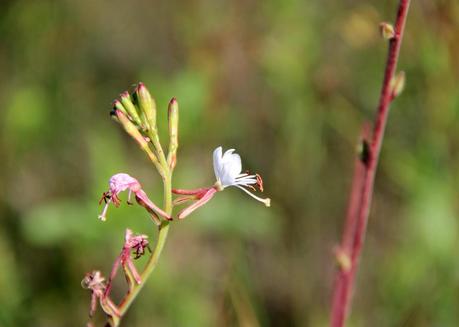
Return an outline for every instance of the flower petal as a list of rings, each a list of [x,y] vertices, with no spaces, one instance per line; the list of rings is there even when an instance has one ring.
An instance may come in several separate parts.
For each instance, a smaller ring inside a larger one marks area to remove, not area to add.
[[[222,166],[222,147],[220,146],[215,149],[213,153],[213,164],[215,176],[218,181],[220,178]]]
[[[140,189],[140,184],[136,179],[125,173],[119,173],[112,176],[109,181],[109,186],[112,193],[117,194],[128,189],[129,188],[135,188],[137,185]]]

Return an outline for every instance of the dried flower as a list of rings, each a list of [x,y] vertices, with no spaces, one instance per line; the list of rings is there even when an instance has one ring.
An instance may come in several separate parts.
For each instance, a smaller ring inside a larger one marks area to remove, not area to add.
[[[133,234],[132,230],[126,228],[124,249],[130,250],[134,250],[135,251],[135,255],[134,259],[138,259],[140,257],[145,253],[145,249],[149,247],[148,236],[143,234],[135,235]]]
[[[140,257],[145,253],[145,249],[149,249],[148,236],[142,234],[134,235],[131,229],[126,229],[125,236],[125,241],[122,249],[120,254],[117,258],[113,266],[107,286],[104,293],[108,295],[111,289],[112,282],[116,276],[120,263],[122,266],[125,274],[131,288],[134,282],[140,285],[141,281],[141,277],[136,268],[132,260],[131,256],[132,250],[135,255],[134,259],[138,259]]]
[[[106,291],[107,287],[105,283],[105,279],[98,270],[94,270],[93,272],[87,273],[81,283],[83,288],[91,290],[91,297],[90,312],[89,314],[91,318],[94,314],[96,309],[98,299],[101,306],[105,313],[111,316],[119,316],[119,311],[117,307],[110,299]]]
[[[121,202],[118,196],[119,193],[126,190],[129,190],[128,197],[128,205],[130,202],[132,192],[135,193],[135,196],[138,203],[146,208],[150,213],[155,215],[158,214],[162,216],[167,219],[172,219],[170,215],[165,212],[153,203],[142,189],[141,184],[134,178],[127,174],[123,173],[119,173],[112,176],[109,181],[109,190],[103,193],[102,197],[99,203],[105,200],[105,205],[103,210],[99,217],[102,221],[106,221],[106,214],[109,204],[112,203],[117,207],[119,206]]]

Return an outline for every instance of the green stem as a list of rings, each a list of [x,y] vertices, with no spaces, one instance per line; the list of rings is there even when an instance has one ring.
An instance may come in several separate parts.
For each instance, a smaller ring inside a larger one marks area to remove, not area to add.
[[[169,229],[170,225],[168,220],[163,220],[159,228],[158,240],[151,256],[144,270],[141,275],[141,284],[135,285],[125,297],[119,306],[120,317],[119,321],[112,326],[117,327],[121,319],[127,311],[134,300],[142,288],[157,265],[167,239]],[[171,215],[172,212],[172,191],[171,174],[166,170],[163,177],[164,193],[164,211]]]
[[[148,136],[149,136],[155,148],[159,162],[166,175],[169,170],[169,167],[166,161],[166,158],[160,142],[158,134],[156,128],[153,132],[150,127],[148,132]]]

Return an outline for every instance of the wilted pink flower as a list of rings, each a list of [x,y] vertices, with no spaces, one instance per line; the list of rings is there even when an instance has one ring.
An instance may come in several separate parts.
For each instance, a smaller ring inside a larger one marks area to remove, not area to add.
[[[143,234],[139,235],[134,235],[132,231],[130,229],[126,229],[125,240],[124,249],[130,250],[134,250],[136,255],[134,259],[136,259],[143,255],[145,253],[145,249],[149,247],[148,236]]]
[[[121,202],[118,196],[121,191],[129,190],[127,203],[130,204],[131,195],[134,193],[138,203],[147,209],[150,214],[154,215],[158,214],[169,220],[172,219],[170,215],[165,212],[153,203],[142,189],[141,185],[136,179],[125,173],[119,173],[112,176],[109,181],[109,190],[103,193],[102,197],[99,203],[106,202],[103,210],[99,217],[102,221],[106,221],[106,214],[109,204],[113,203],[117,208]]]
[[[149,249],[148,235],[142,235],[144,234],[134,235],[131,229],[126,229],[125,236],[125,241],[122,249],[120,254],[113,265],[108,284],[104,294],[108,294],[110,292],[111,286],[113,280],[116,276],[120,263],[124,269],[129,271],[132,276],[135,280],[137,284],[141,284],[141,277],[136,268],[131,257],[131,254],[134,253],[135,255],[134,259],[138,259],[140,257],[145,253],[145,249],[151,250]]]

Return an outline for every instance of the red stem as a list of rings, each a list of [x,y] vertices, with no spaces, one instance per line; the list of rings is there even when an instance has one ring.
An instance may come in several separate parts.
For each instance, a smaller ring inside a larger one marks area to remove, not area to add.
[[[349,200],[346,216],[346,222],[344,228],[341,249],[345,253],[350,257],[355,230],[358,213],[360,209],[360,205],[363,181],[365,180],[366,168],[362,156],[365,150],[362,147],[361,151],[362,151],[361,155],[355,158],[353,177],[351,188],[351,194]],[[367,144],[370,131],[370,127],[368,123],[365,123],[361,135],[361,145]]]
[[[368,157],[363,163],[363,169],[358,168],[359,164],[356,165],[348,210],[348,215],[345,225],[340,253],[348,256],[350,266],[346,266],[341,263],[341,268],[337,273],[334,290],[331,314],[331,327],[344,327],[351,305],[351,296],[354,282],[364,242],[374,186],[374,180],[375,176],[389,111],[389,106],[393,99],[391,82],[394,77],[410,0],[400,0],[395,25],[395,35],[389,42],[389,47],[383,83],[380,95],[377,113],[374,124],[372,138],[369,148]]]

